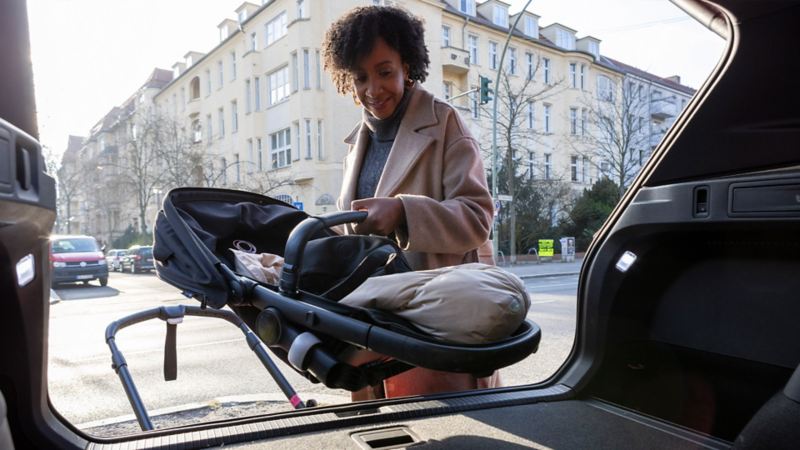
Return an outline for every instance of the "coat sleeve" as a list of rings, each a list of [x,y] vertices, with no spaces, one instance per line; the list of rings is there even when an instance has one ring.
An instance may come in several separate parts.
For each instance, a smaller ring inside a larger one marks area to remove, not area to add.
[[[486,177],[479,147],[476,141],[463,128],[463,124],[452,113],[448,119],[442,168],[443,201],[426,196],[402,194],[397,196],[402,200],[405,211],[406,225],[396,232],[399,244],[406,251],[430,253],[463,254],[478,248],[488,239],[493,213],[493,203],[487,185]]]

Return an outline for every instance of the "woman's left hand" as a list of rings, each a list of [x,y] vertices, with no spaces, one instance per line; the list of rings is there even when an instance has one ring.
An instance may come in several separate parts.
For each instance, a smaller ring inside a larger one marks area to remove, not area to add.
[[[398,198],[392,197],[376,197],[365,199],[355,200],[351,202],[351,210],[355,211],[362,210],[369,212],[367,218],[362,222],[354,225],[354,229],[356,233],[365,235],[372,234],[387,236],[400,226],[404,221],[404,209],[402,201]]]

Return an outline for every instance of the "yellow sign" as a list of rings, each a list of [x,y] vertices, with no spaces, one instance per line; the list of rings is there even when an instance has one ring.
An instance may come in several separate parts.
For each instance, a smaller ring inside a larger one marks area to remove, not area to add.
[[[550,257],[554,256],[554,239],[541,239],[538,241],[539,249],[539,253],[538,251],[539,256],[543,256]]]

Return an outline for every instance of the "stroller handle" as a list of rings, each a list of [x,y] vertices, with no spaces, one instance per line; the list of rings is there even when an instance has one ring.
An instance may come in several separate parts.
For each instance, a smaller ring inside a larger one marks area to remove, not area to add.
[[[291,296],[298,296],[299,274],[302,266],[304,249],[307,243],[315,234],[324,229],[348,223],[358,223],[365,220],[368,213],[364,211],[340,211],[306,218],[292,230],[285,245],[284,262],[279,287],[281,292]]]

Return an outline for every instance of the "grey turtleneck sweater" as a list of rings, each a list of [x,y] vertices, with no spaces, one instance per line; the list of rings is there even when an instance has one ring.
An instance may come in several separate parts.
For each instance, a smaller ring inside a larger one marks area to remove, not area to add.
[[[362,112],[362,120],[369,130],[370,138],[359,175],[355,199],[374,198],[377,186],[397,134],[400,124],[408,105],[413,88],[406,88],[403,97],[392,115],[385,119],[378,119],[365,109]]]

